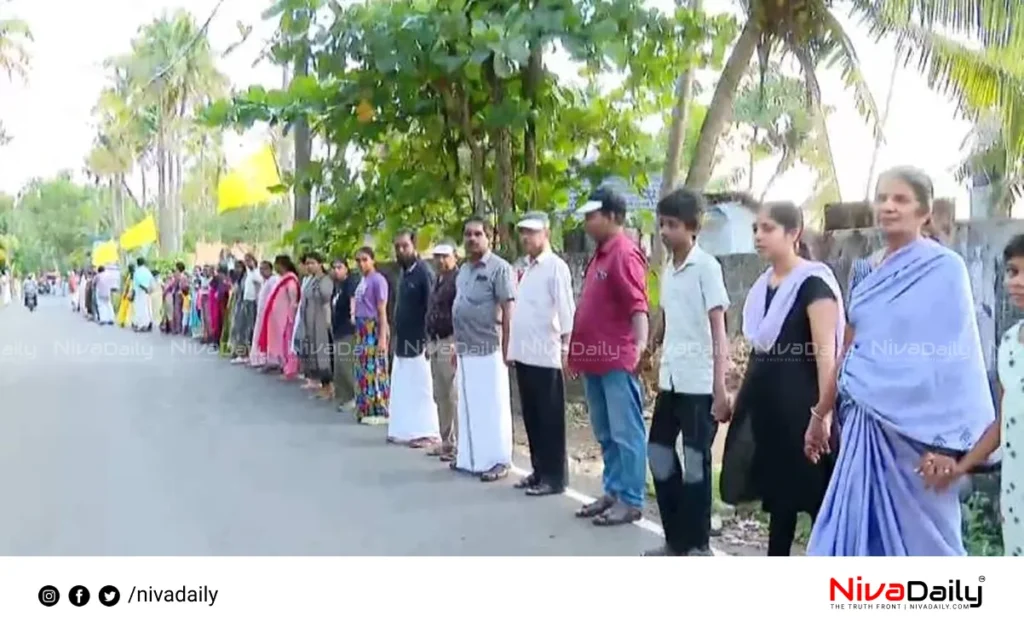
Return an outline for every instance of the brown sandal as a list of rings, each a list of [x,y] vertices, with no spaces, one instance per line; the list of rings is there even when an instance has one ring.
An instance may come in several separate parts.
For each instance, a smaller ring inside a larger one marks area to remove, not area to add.
[[[593,518],[602,514],[615,504],[615,499],[607,495],[605,495],[592,502],[581,507],[574,515],[578,518]]]
[[[595,526],[606,526],[606,527],[632,524],[642,518],[642,513],[640,509],[629,506],[621,502],[616,503],[597,516],[592,519]]]

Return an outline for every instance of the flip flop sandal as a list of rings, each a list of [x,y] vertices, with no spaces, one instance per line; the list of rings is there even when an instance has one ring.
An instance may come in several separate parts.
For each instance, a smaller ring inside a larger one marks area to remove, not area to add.
[[[607,509],[604,513],[593,518],[593,524],[596,526],[603,526],[607,527],[631,524],[642,518],[642,512],[636,508],[632,508],[623,504],[617,504]]]
[[[608,496],[603,496],[593,502],[585,505],[574,514],[578,518],[593,518],[601,515],[615,504],[615,500]]]
[[[510,472],[510,468],[505,465],[498,465],[480,475],[481,481],[487,483],[496,482],[507,477]]]
[[[457,458],[457,454],[453,452],[444,452],[437,457],[443,462],[448,462],[454,464]]]

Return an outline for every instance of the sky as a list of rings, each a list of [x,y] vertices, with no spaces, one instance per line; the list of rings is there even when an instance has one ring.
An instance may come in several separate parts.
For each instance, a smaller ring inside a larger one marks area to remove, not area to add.
[[[0,150],[0,191],[14,193],[32,178],[50,176],[65,168],[80,173],[96,132],[90,110],[107,81],[102,61],[129,49],[131,39],[141,25],[166,11],[182,8],[192,12],[202,24],[217,4],[215,0],[15,0],[1,9],[30,23],[34,33],[32,68],[27,85],[0,76],[0,116],[14,141]],[[931,90],[914,68],[899,69],[877,172],[896,165],[913,164],[927,171],[935,181],[937,195],[956,197],[959,216],[966,215],[968,191],[951,177],[953,169],[963,155],[962,144],[972,126],[956,116],[952,102]],[[267,63],[252,65],[274,25],[259,19],[270,0],[225,0],[208,30],[212,45],[218,55],[239,39],[236,22],[256,27],[248,42],[217,62],[236,87],[258,84],[280,86],[281,70]],[[874,139],[850,99],[836,71],[822,72],[824,101],[836,109],[827,121],[844,201],[864,198]],[[875,43],[862,27],[847,19],[846,24],[860,57],[862,70],[880,108],[884,106],[895,57],[891,42]],[[770,192],[770,199],[805,200],[814,176],[805,168],[796,168],[784,176]],[[229,162],[247,151],[258,138],[229,138],[227,152]],[[729,0],[705,0],[705,11],[736,11],[737,3]],[[572,77],[572,69],[565,59],[554,56],[547,64],[561,76]],[[764,186],[774,166],[765,162],[756,171],[755,188]],[[708,101],[716,75],[709,71],[698,77]],[[647,0],[656,7],[671,7],[674,0]]]

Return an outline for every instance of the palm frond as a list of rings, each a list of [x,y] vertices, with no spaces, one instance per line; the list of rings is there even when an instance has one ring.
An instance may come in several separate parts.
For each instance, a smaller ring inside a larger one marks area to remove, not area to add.
[[[853,0],[854,13],[858,13],[869,18],[873,31],[878,35],[897,33],[908,26],[914,24],[930,30],[937,29],[946,31],[948,35],[968,37],[986,47],[1013,48],[1024,45],[1024,4],[1019,0]]]
[[[877,139],[882,137],[881,119],[877,103],[860,69],[860,62],[853,42],[833,13],[827,12],[821,16],[821,26],[825,37],[821,43],[820,57],[824,59],[825,67],[839,67],[844,84],[852,90],[854,103],[858,111],[872,127],[873,134]]]

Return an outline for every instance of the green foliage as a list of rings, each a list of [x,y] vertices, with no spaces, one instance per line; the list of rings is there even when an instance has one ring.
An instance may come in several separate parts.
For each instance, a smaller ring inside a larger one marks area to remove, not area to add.
[[[73,181],[69,173],[63,173],[52,179],[32,181],[21,191],[16,206],[5,222],[9,232],[18,238],[16,258],[19,268],[26,270],[37,270],[70,267],[74,255],[88,249],[94,239],[108,239],[113,237],[109,214],[105,211],[109,204],[109,191],[88,185],[81,185]]]
[[[333,21],[322,27],[311,26],[307,15],[324,3],[305,0],[281,0],[265,15],[280,20],[273,55],[280,63],[307,52],[315,64],[310,76],[296,78],[287,89],[273,91],[257,85],[207,109],[204,118],[210,125],[246,128],[259,121],[288,125],[304,118],[328,147],[329,158],[288,179],[294,186],[316,189],[320,203],[312,225],[295,227],[287,242],[314,241],[349,252],[373,235],[388,236],[402,226],[437,227],[440,234],[456,236],[463,219],[473,213],[491,214],[503,231],[523,209],[564,209],[572,190],[614,175],[641,182],[660,161],[655,140],[640,128],[642,119],[670,108],[674,77],[688,65],[719,61],[736,28],[730,20],[679,10],[673,16],[645,8],[638,0],[541,1],[469,3],[462,0],[399,0],[331,6]],[[542,59],[557,41],[580,66],[581,85],[569,84],[530,60]],[[611,71],[624,76],[619,86],[601,91],[597,80]]]
[[[964,544],[969,556],[1003,556],[1003,547],[1000,518],[997,503],[999,493],[998,476],[980,475],[973,478],[977,480],[984,477],[995,477],[994,485],[983,486],[984,490],[974,490],[962,505]]]

